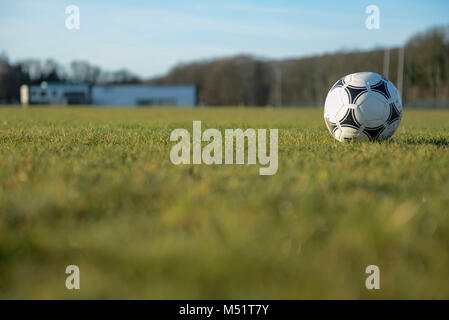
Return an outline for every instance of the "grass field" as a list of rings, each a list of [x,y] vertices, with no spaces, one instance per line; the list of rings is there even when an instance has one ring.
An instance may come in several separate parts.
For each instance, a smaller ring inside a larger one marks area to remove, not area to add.
[[[251,109],[234,108],[185,110],[173,109],[1,108],[0,114],[0,298],[275,298],[449,298],[449,110],[405,110],[401,125],[391,140],[383,143],[340,143],[332,139],[325,127],[321,109]],[[279,128],[279,170],[275,176],[259,176],[258,166],[240,165],[217,166],[197,165],[175,166],[169,160],[171,130],[182,126],[192,131],[192,120],[202,120],[204,128]],[[81,273],[81,291],[65,289],[65,267],[70,264],[79,265]],[[381,289],[369,291],[365,287],[365,267],[371,264],[379,265],[381,273]]]

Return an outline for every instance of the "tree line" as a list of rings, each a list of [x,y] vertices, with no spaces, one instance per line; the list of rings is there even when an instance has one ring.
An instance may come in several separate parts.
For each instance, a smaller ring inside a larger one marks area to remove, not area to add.
[[[11,103],[18,101],[19,88],[21,84],[39,83],[43,81],[69,81],[99,83],[193,84],[197,85],[198,101],[201,105],[214,106],[321,106],[329,89],[335,81],[347,74],[362,71],[371,71],[383,74],[385,51],[384,47],[367,51],[338,52],[295,59],[272,60],[243,55],[195,62],[177,65],[164,76],[151,79],[142,79],[126,70],[107,72],[84,61],[73,61],[68,70],[51,59],[42,62],[38,60],[26,60],[11,64],[5,55],[0,55],[0,100]],[[442,106],[449,107],[449,26],[432,28],[411,37],[404,46],[404,62],[403,101],[409,106],[435,107]],[[388,78],[396,84],[398,66],[399,48],[389,48],[390,58]]]
[[[368,51],[339,52],[295,59],[273,61],[243,55],[221,59],[196,62],[177,66],[165,76],[147,81],[154,84],[181,84],[192,83],[198,86],[198,99],[201,104],[214,106],[229,105],[264,106],[321,106],[329,89],[339,78],[350,73],[365,71],[371,71],[383,74],[385,48],[380,48]],[[425,106],[449,106],[449,27],[436,27],[410,37],[404,46],[403,101],[408,105]],[[398,73],[399,48],[389,48],[390,60],[388,78],[396,84]]]

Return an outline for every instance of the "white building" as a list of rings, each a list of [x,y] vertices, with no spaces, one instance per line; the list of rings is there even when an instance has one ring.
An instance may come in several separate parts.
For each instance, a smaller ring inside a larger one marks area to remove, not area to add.
[[[33,85],[29,86],[28,95],[29,93],[28,102],[31,104],[89,104],[101,106],[120,106],[124,107],[133,106],[163,106],[194,107],[196,104],[196,87],[192,85],[93,85],[86,83],[42,82],[41,85]],[[23,96],[21,101],[26,101],[28,97]],[[22,95],[26,93],[26,88],[24,88]]]
[[[194,107],[196,104],[196,87],[193,85],[132,85],[96,85],[92,87],[92,104],[103,106],[166,106],[189,107]]]

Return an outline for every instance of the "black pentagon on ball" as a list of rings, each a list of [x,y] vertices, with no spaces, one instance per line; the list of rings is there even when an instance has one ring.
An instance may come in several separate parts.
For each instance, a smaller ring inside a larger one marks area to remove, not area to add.
[[[365,127],[363,130],[363,134],[364,133],[368,136],[370,140],[375,141],[383,131],[384,131],[385,127],[384,125],[381,125],[374,128]]]
[[[391,96],[386,85],[386,82],[382,80],[380,82],[370,87],[371,91],[373,91],[381,94],[387,99],[389,99]]]
[[[347,86],[345,89],[345,90],[348,94],[349,98],[349,103],[353,105],[362,94],[367,92],[367,91],[366,87]]]
[[[361,125],[357,120],[355,116],[354,109],[350,108],[349,108],[346,113],[344,117],[339,121],[341,127],[350,127],[355,129],[359,129]]]
[[[400,119],[400,113],[397,109],[395,103],[390,103],[390,113],[387,121],[386,121],[389,125],[393,123],[395,121],[399,119]]]

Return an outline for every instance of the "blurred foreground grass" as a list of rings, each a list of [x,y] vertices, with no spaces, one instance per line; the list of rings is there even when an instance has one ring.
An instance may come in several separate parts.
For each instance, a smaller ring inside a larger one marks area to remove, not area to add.
[[[186,110],[168,109],[14,108],[0,109],[0,298],[272,298],[449,298],[449,111],[428,111],[406,110],[400,128],[390,141],[382,143],[340,143],[333,140],[324,125],[321,109],[247,109],[235,108]],[[258,165],[210,166],[174,166],[169,159],[171,129],[182,127],[192,130],[192,120],[202,120],[203,128],[279,128],[279,170],[275,176],[258,176]],[[65,267],[70,264],[79,265],[81,272],[81,291],[70,291],[65,288]],[[381,272],[381,290],[368,291],[365,287],[365,267],[371,264],[379,265]]]

